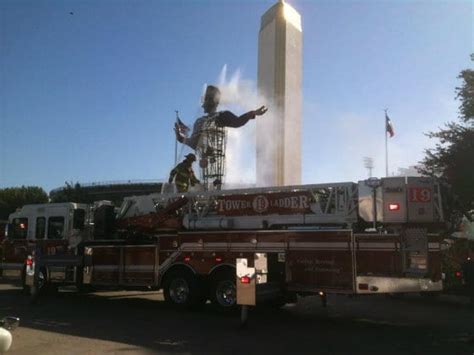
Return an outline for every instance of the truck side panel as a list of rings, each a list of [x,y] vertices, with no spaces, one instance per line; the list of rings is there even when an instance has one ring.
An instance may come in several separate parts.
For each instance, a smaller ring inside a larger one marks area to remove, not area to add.
[[[123,285],[154,285],[157,283],[158,259],[157,247],[155,245],[151,246],[122,246],[123,262],[123,267],[121,280]]]
[[[355,235],[356,245],[356,259],[357,275],[371,275],[395,277],[401,277],[403,274],[401,243],[401,237],[398,235],[387,236],[373,235]]]
[[[123,286],[155,286],[158,281],[158,273],[159,257],[157,245],[129,245],[118,243],[115,245],[87,245],[86,248],[87,261],[84,269],[84,275],[83,279],[88,283],[96,285]]]
[[[121,254],[120,249],[116,246],[91,246],[92,260],[91,274],[92,273],[91,283],[99,285],[119,285],[119,267],[121,260]]]
[[[289,244],[287,256],[287,278],[289,290],[314,292],[322,290],[336,292],[353,292],[354,288],[354,272],[352,244],[352,234],[349,230],[345,232],[315,232],[311,234],[289,236]]]

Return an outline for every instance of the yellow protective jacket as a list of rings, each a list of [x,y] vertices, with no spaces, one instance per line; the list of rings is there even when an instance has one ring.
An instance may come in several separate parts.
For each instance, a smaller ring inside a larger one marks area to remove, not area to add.
[[[189,185],[193,186],[197,183],[199,183],[199,181],[196,177],[193,170],[191,165],[183,161],[176,166],[170,173],[169,182],[175,181],[175,183],[179,192],[185,192],[189,190]]]

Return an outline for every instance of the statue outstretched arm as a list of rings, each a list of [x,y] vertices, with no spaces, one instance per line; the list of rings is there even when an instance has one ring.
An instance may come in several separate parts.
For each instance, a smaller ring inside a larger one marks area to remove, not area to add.
[[[229,111],[222,111],[216,119],[218,125],[228,127],[237,128],[242,126],[246,124],[250,119],[254,119],[257,116],[263,115],[267,110],[266,106],[262,106],[256,110],[250,111],[240,116],[236,116],[236,115]]]

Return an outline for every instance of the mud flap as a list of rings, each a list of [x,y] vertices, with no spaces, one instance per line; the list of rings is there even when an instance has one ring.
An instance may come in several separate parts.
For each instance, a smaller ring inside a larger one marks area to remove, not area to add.
[[[252,261],[245,258],[237,258],[236,263],[236,282],[237,304],[242,306],[241,311],[241,326],[245,326],[247,324],[248,316],[248,306],[255,306],[257,302],[257,285],[262,285],[267,283],[268,266],[267,253],[255,253]]]
[[[237,258],[236,265],[236,269],[237,283],[236,287],[237,297],[237,305],[256,306],[256,286],[255,271],[255,267],[249,267],[249,260],[246,258]]]

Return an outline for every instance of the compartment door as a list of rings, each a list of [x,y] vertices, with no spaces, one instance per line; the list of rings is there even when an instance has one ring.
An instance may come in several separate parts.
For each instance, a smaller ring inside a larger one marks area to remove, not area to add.
[[[119,277],[119,268],[121,256],[121,248],[118,246],[90,246],[90,251],[92,276],[91,283],[99,285],[118,285]]]
[[[403,244],[402,248],[403,252],[403,267],[405,274],[409,275],[422,277],[427,274],[428,268],[428,238],[426,229],[422,228],[411,228],[405,230],[403,234]]]
[[[121,276],[121,284],[131,286],[155,286],[157,283],[157,276],[158,254],[156,245],[137,245],[135,246],[125,246],[122,248],[123,252],[123,266]]]
[[[290,290],[311,292],[326,291],[345,293],[350,293],[354,291],[355,276],[354,257],[354,244],[352,231],[315,231],[313,232],[295,232],[289,239],[289,250],[287,256],[287,267],[286,274]]]

